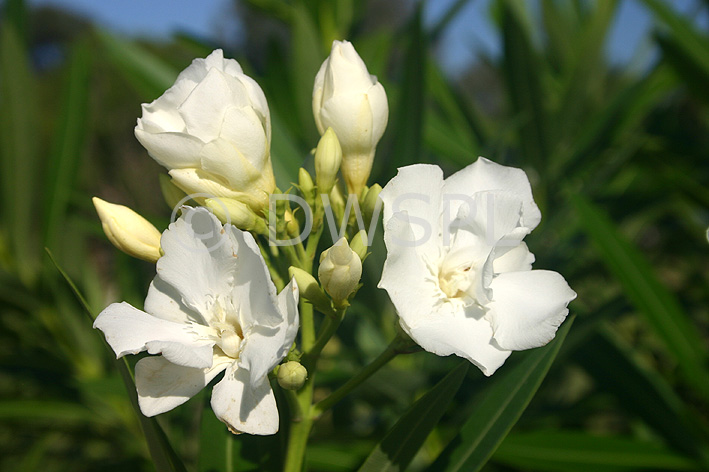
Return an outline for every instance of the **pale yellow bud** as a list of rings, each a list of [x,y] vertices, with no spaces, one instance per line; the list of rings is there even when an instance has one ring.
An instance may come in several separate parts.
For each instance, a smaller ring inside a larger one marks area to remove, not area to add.
[[[314,197],[314,186],[313,181],[311,176],[307,170],[301,167],[299,170],[299,174],[298,179],[299,183],[299,187],[304,197],[309,204],[312,204],[312,200]]]
[[[377,205],[382,203],[379,200],[379,195],[382,190],[382,188],[379,184],[375,183],[367,191],[363,198],[361,207],[362,211],[368,225],[375,213],[378,215]]]
[[[297,267],[289,267],[289,276],[295,279],[296,283],[298,286],[300,297],[318,308],[318,310],[324,313],[329,313],[331,310],[330,301],[317,281],[311,274]]]
[[[320,140],[315,153],[315,161],[316,181],[319,193],[325,194],[329,194],[336,181],[338,171],[342,161],[342,150],[337,137],[333,129],[329,127],[323,135]]]
[[[333,299],[336,305],[341,305],[356,289],[361,277],[362,271],[362,266],[360,258],[349,246],[345,238],[341,238],[333,246],[322,253],[320,259],[320,264],[318,272],[320,281],[325,290]]]
[[[307,369],[299,363],[295,361],[289,361],[279,366],[277,376],[278,383],[283,388],[289,390],[297,390],[301,388],[307,379]]]
[[[104,232],[113,245],[122,251],[134,257],[155,263],[161,256],[160,242],[161,233],[151,223],[128,207],[109,203],[94,196],[92,200],[102,224]]]
[[[227,198],[208,198],[204,201],[206,207],[213,212],[222,223],[231,224],[242,230],[249,231],[253,231],[264,234],[265,228],[265,222],[247,205],[239,201]]]

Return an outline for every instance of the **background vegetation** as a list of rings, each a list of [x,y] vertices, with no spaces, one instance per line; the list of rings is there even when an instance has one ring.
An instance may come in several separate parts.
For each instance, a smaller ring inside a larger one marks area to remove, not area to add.
[[[170,212],[159,191],[158,175],[162,172],[132,136],[140,104],[158,97],[194,57],[203,57],[218,45],[264,87],[273,118],[273,159],[280,188],[287,188],[302,164],[313,166],[309,152],[317,138],[309,104],[313,78],[333,39],[349,38],[386,88],[390,101],[390,125],[379,148],[372,182],[385,183],[400,165],[435,161],[450,173],[482,156],[527,170],[545,221],[527,240],[537,259],[535,267],[560,271],[579,295],[570,310],[578,316],[547,348],[515,354],[490,380],[458,360],[421,353],[401,356],[317,423],[306,462],[312,471],[357,470],[374,448],[366,470],[434,470],[546,471],[705,470],[709,467],[709,365],[707,361],[709,262],[709,40],[693,21],[674,12],[670,1],[646,0],[641,3],[654,17],[653,41],[660,53],[648,69],[635,73],[609,65],[604,50],[620,1],[589,1],[493,1],[490,15],[504,48],[500,58],[485,58],[455,81],[439,68],[432,52],[465,0],[457,1],[436,25],[422,27],[421,8],[412,2],[249,0],[237,5],[245,32],[239,42],[214,45],[183,35],[164,43],[120,39],[68,13],[47,9],[28,10],[20,0],[5,2],[0,34],[0,470],[13,471],[153,470],[151,453],[159,470],[179,470],[183,466],[164,447],[166,436],[187,470],[224,470],[224,449],[233,451],[233,470],[277,470],[283,454],[284,431],[264,441],[226,435],[220,423],[207,411],[209,388],[183,407],[152,421],[139,418],[132,405],[125,365],[115,360],[43,248],[47,247],[80,290],[94,316],[111,301],[126,300],[140,307],[154,268],[115,251],[104,238],[89,199],[93,195],[130,206],[164,229]],[[376,289],[384,254],[380,240],[365,264],[365,284],[328,354],[319,380],[322,391],[340,383],[385,348],[395,329],[394,311],[384,292]],[[433,407],[442,419],[437,425],[417,423],[422,402]],[[431,392],[398,426],[393,423],[424,393]],[[433,386],[442,381],[454,395],[441,397]],[[709,2],[697,1],[697,12],[706,11]]]

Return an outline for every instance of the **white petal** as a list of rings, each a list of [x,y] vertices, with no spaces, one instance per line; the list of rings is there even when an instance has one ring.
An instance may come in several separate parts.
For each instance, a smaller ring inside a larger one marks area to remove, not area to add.
[[[200,162],[200,156],[204,143],[197,138],[184,133],[174,132],[167,132],[153,133],[140,129],[140,119],[139,124],[135,131],[135,136],[148,151],[151,157],[161,165],[168,169],[181,168],[198,167]]]
[[[212,67],[201,82],[199,82],[179,108],[180,114],[185,122],[188,133],[197,137],[203,141],[208,142],[218,137],[227,105],[233,103],[233,94],[229,82],[236,80],[217,69]]]
[[[180,366],[172,363],[161,356],[152,356],[141,359],[135,366],[135,379],[139,405],[144,415],[150,417],[166,412],[184,403],[200,391],[215,377],[227,367],[228,363],[222,362],[215,362],[211,368],[206,369]]]
[[[447,194],[453,194],[469,196],[476,192],[495,190],[507,191],[517,194],[522,202],[522,209],[523,225],[531,230],[535,228],[541,220],[541,214],[533,199],[530,184],[525,172],[520,169],[499,165],[481,156],[477,161],[454,174],[445,180],[443,192]],[[453,201],[451,211],[453,215],[457,214],[457,209],[463,201]]]
[[[257,169],[261,169],[266,163],[269,156],[269,144],[265,132],[264,124],[259,116],[253,108],[249,106],[239,108],[232,106],[226,109],[220,137],[230,142],[233,147]],[[233,182],[239,182],[239,177],[231,173],[219,172]]]
[[[536,258],[529,250],[525,242],[521,242],[519,245],[500,256],[494,259],[493,264],[494,273],[499,274],[499,273],[517,271],[530,271]]]
[[[159,277],[179,292],[185,305],[203,316],[209,322],[215,298],[220,295],[225,296],[230,293],[234,275],[237,270],[237,258],[230,239],[225,233],[220,222],[207,209],[183,207],[183,216],[169,226],[162,236],[161,243],[165,255],[158,260],[156,268]]]
[[[267,327],[278,327],[283,321],[284,315],[279,312],[276,287],[271,280],[269,272],[259,248],[252,235],[237,228],[230,226],[225,229],[238,263],[232,274],[233,280],[230,295],[233,303],[240,315],[237,321],[246,332],[251,326],[259,325]]]
[[[413,230],[406,219],[403,213],[404,218],[391,218],[386,224],[384,238],[387,249],[387,255],[378,287],[386,290],[395,306],[400,317],[408,324],[415,325],[418,319],[429,315],[431,306],[443,299],[444,295],[438,287],[438,282],[432,271],[420,257],[416,247],[412,247],[402,242],[414,240]]]
[[[420,319],[415,326],[408,326],[402,321],[402,327],[419,345],[428,351],[441,356],[453,354],[467,359],[475,365],[487,376],[492,375],[504,362],[510,354],[509,350],[502,349],[494,342],[489,322],[482,318],[482,313],[479,308],[470,307],[464,308],[459,304],[447,302],[433,307],[427,319]],[[425,303],[424,299],[419,303]]]
[[[190,322],[205,325],[209,325],[200,313],[188,307],[183,303],[181,294],[172,286],[158,276],[153,279],[150,285],[146,299],[144,303],[144,308],[146,312],[158,318],[179,323],[186,323]]]
[[[385,227],[391,219],[401,219],[401,213],[406,212],[414,235],[414,244],[420,254],[425,254],[432,260],[440,256],[441,206],[443,179],[443,174],[439,166],[420,164],[399,168],[397,175],[388,182],[379,195],[384,205],[383,214],[383,223]]]
[[[263,379],[260,384],[250,384],[249,373],[244,369],[235,369],[233,365],[227,368],[224,378],[214,387],[211,400],[212,409],[217,417],[228,426],[231,431],[259,435],[268,435],[278,432],[279,418],[275,397],[267,378]]]
[[[282,290],[278,297],[279,309],[282,316],[281,322],[276,327],[267,327],[255,325],[249,331],[244,342],[244,347],[239,359],[239,366],[249,371],[249,382],[255,385],[262,381],[273,368],[286,356],[292,345],[298,330],[299,323],[298,316],[298,298],[297,285],[292,281]]]
[[[486,316],[493,328],[495,341],[504,349],[521,350],[542,346],[552,340],[558,327],[568,314],[567,304],[576,297],[576,293],[570,288],[562,276],[556,272],[541,270],[509,272],[501,274],[494,278],[490,286],[493,292],[493,300],[488,306],[489,310]]]
[[[176,364],[192,367],[204,368],[212,366],[212,350],[213,342],[200,340],[200,336],[194,332],[194,326],[169,321],[157,318],[135,308],[125,302],[112,304],[100,313],[94,323],[94,327],[104,332],[106,340],[113,349],[118,358],[128,354],[135,354],[146,350],[152,354],[162,353],[165,358]]]

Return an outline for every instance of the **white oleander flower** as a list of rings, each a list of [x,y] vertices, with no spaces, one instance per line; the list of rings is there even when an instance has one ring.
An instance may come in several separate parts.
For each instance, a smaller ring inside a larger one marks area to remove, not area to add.
[[[530,184],[524,171],[496,164],[481,157],[476,162],[444,180],[439,166],[418,164],[402,168],[380,193],[384,206],[385,241],[388,253],[379,287],[387,291],[397,310],[402,328],[424,349],[441,356],[453,354],[467,358],[488,376],[501,366],[512,351],[537,347],[549,343],[568,313],[567,304],[577,296],[559,273],[543,270],[530,270],[535,259],[522,239],[538,225],[542,216],[532,197]]]
[[[140,409],[148,417],[171,410],[196,394],[221,372],[225,375],[213,389],[211,403],[214,414],[234,432],[264,435],[278,432],[279,418],[275,398],[267,375],[288,353],[298,330],[298,287],[292,280],[278,295],[254,237],[230,225],[223,226],[207,209],[183,207],[183,215],[162,234],[163,255],[157,263],[157,275],[151,284],[145,303],[145,311],[139,310],[124,302],[111,304],[96,319],[94,327],[101,330],[118,357],[143,351],[160,355],[145,357],[136,363],[135,374]]]
[[[176,185],[188,194],[201,193],[240,200],[259,210],[267,205],[268,195],[274,191],[275,185],[270,156],[271,128],[269,108],[262,90],[254,80],[244,74],[237,61],[224,58],[222,50],[218,48],[205,59],[195,59],[190,66],[180,73],[174,85],[152,103],[142,105],[143,112],[135,129],[135,135],[156,161],[167,168]]]
[[[341,146],[343,156],[341,171],[350,193],[359,195],[365,185],[370,174],[376,147],[385,130],[388,119],[388,106],[387,97],[384,89],[375,76],[370,75],[365,64],[352,45],[346,41],[334,41],[332,47],[330,56],[325,60],[315,78],[312,102],[313,112],[317,128],[322,136],[330,126],[334,130]]]

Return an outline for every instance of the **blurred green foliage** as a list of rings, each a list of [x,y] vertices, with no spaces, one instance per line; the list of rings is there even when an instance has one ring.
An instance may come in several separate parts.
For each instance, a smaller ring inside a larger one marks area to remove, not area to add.
[[[579,295],[570,310],[578,315],[565,340],[528,353],[517,353],[489,380],[473,368],[465,373],[457,359],[444,359],[423,353],[399,357],[316,424],[307,458],[309,470],[427,470],[558,471],[703,470],[709,469],[709,315],[709,159],[709,43],[706,32],[673,10],[670,1],[646,0],[642,4],[653,16],[658,59],[641,74],[610,66],[604,51],[620,1],[542,1],[532,14],[525,1],[494,0],[490,14],[504,48],[500,58],[484,58],[455,81],[440,70],[432,51],[466,0],[456,1],[438,23],[424,29],[420,8],[405,2],[249,0],[238,5],[247,32],[241,44],[220,44],[264,87],[273,118],[273,161],[280,188],[288,188],[317,140],[310,107],[311,82],[333,39],[349,38],[389,94],[391,115],[370,182],[386,183],[399,166],[421,161],[441,164],[449,173],[482,156],[527,170],[545,221],[527,240],[539,267],[561,272]],[[229,457],[234,470],[277,470],[282,459],[285,430],[270,439],[228,435],[207,409],[208,390],[177,410],[150,421],[135,414],[129,369],[114,361],[68,285],[42,249],[48,247],[85,296],[88,314],[95,315],[111,301],[126,300],[140,307],[154,268],[116,252],[104,238],[90,203],[91,195],[130,206],[164,229],[170,211],[161,199],[158,178],[161,171],[131,135],[140,104],[158,97],[193,57],[204,57],[215,45],[180,35],[168,43],[123,40],[56,9],[27,10],[22,1],[6,1],[0,31],[0,313],[0,471],[152,470],[151,454],[158,470],[181,470],[180,457],[188,470],[224,470],[220,457]],[[328,346],[316,398],[343,382],[383,349],[395,330],[395,315],[385,293],[376,289],[385,252],[379,240],[365,264],[364,284],[336,340]],[[423,408],[442,418],[438,424],[418,420]],[[167,437],[177,453],[166,453]],[[38,59],[59,57],[49,66]],[[412,427],[419,435],[401,436]]]

